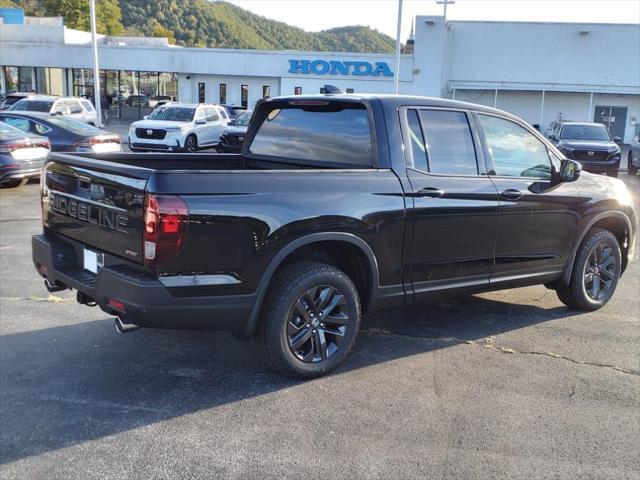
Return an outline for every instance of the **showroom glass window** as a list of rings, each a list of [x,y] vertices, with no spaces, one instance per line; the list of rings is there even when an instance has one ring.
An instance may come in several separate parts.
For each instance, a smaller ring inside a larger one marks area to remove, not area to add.
[[[301,109],[288,107],[272,110],[261,125],[249,149],[250,153],[284,159],[351,165],[355,167],[371,167],[373,158],[371,137],[368,113],[364,106],[349,104],[334,106],[330,109],[322,107]]]
[[[551,162],[545,145],[536,137],[525,128],[512,121],[498,117],[480,114],[478,116],[494,163],[496,176],[504,176],[546,178],[551,178]]]
[[[220,84],[219,87],[219,103],[222,104],[226,104],[227,102],[227,84]]]
[[[5,84],[6,92],[9,93],[14,92],[18,90],[19,81],[18,76],[18,67],[5,66],[3,68]]]
[[[241,104],[242,108],[247,108],[248,106],[248,95],[249,97],[248,85],[243,84],[242,86],[241,84]]]
[[[471,132],[466,113],[457,111],[420,109],[418,114],[420,121],[422,135],[421,136],[411,110],[408,111],[410,132],[412,136],[412,151],[417,153],[414,159],[416,169],[423,169],[424,159],[426,153],[427,172],[446,175],[477,175],[478,171],[475,151]]]
[[[270,86],[268,85],[263,85],[263,98],[269,98],[270,96]]]

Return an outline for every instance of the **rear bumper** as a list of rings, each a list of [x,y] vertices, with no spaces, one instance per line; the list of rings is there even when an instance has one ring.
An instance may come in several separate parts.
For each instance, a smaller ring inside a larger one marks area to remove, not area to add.
[[[27,169],[23,168],[17,167],[8,169],[0,168],[0,183],[15,180],[27,179],[40,177],[41,171],[41,167],[35,168],[29,168]]]
[[[255,314],[256,294],[207,297],[201,296],[195,297],[175,296],[159,281],[147,276],[142,271],[125,264],[99,268],[97,275],[82,268],[82,245],[68,240],[47,235],[32,236],[32,257],[38,273],[53,285],[74,289],[90,297],[108,314],[118,316],[126,323],[152,328],[226,330],[245,336],[249,331],[250,320]],[[109,304],[109,300],[113,300],[124,305],[124,311],[118,310]]]

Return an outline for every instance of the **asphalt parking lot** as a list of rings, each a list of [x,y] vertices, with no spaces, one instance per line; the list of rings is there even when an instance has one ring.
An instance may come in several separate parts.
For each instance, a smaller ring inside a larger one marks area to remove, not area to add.
[[[640,270],[637,259],[628,268],[611,303],[600,311],[586,314],[568,310],[544,286],[510,290],[367,315],[353,354],[337,372],[315,381],[296,382],[277,375],[262,364],[253,344],[236,341],[228,333],[144,330],[118,336],[111,318],[99,310],[76,305],[74,293],[48,295],[31,263],[30,236],[41,230],[37,183],[0,192],[0,479],[250,478],[381,478],[467,478],[594,478],[639,479],[640,473]],[[621,175],[639,200],[640,178]]]

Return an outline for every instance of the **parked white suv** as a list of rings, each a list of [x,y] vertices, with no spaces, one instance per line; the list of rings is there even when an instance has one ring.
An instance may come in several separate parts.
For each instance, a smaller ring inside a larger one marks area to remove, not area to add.
[[[142,120],[134,122],[130,125],[128,136],[128,143],[131,151],[181,151],[193,153],[200,149],[216,146],[221,132],[230,119],[222,107],[211,104],[190,104],[168,103],[158,107]]]
[[[98,124],[97,113],[92,103],[88,100],[84,98],[70,97],[61,97],[45,95],[32,95],[19,100],[12,105],[8,110],[15,111],[34,111],[60,115],[72,118],[97,126]]]

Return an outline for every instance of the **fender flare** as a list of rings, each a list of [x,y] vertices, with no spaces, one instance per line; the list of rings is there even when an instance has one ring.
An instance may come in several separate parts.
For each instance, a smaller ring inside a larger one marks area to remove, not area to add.
[[[375,291],[379,288],[379,274],[377,260],[370,246],[358,236],[352,234],[339,232],[320,232],[301,237],[289,243],[276,254],[265,270],[256,291],[256,300],[249,319],[240,337],[246,338],[250,337],[255,329],[265,296],[274,274],[283,261],[295,250],[310,244],[326,241],[342,241],[354,245],[364,253],[369,263],[371,274],[369,279],[372,287],[369,297],[366,301],[368,304],[375,295]]]
[[[577,252],[584,239],[587,234],[593,227],[596,223],[604,219],[611,218],[622,219],[625,223],[627,232],[630,236],[633,231],[633,226],[628,216],[624,213],[620,211],[609,211],[607,212],[602,212],[593,217],[584,228],[576,236],[576,241],[574,244],[571,255],[564,269],[561,281],[564,285],[568,285],[570,281]],[[625,266],[623,258],[623,271]],[[634,240],[631,238],[630,242]]]

